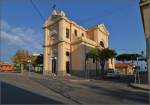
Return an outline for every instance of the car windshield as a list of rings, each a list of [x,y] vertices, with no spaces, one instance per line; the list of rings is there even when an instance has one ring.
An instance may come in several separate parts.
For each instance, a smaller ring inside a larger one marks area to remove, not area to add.
[[[114,73],[114,70],[108,70],[107,73]]]

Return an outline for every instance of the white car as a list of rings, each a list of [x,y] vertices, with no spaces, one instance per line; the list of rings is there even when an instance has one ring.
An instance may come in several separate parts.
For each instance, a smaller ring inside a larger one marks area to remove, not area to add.
[[[106,73],[105,77],[108,78],[118,78],[119,76],[119,72],[117,72],[117,70],[112,69],[108,69],[106,72]]]

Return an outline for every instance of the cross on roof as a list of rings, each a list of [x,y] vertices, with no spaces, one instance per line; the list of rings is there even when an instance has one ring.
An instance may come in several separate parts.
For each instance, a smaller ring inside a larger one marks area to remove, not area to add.
[[[56,7],[56,6],[55,3],[52,7],[53,11]]]

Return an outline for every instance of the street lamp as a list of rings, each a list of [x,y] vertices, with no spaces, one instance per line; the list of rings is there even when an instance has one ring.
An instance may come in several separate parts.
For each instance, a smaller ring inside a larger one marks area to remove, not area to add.
[[[31,69],[30,68],[31,64],[30,66],[31,60],[26,61],[28,62],[28,65],[29,69],[28,67],[29,73]]]
[[[139,57],[137,57],[137,72],[136,72],[138,75],[138,83],[140,84],[139,71],[140,67],[138,66],[139,64],[138,63]],[[135,79],[136,79],[136,78],[135,77]]]
[[[138,62],[140,60],[141,60],[145,59],[144,55],[144,51],[141,51],[141,57],[137,57],[137,67],[138,78],[138,82],[140,85],[140,76],[139,71],[141,67],[139,66],[138,65],[139,65]],[[135,76],[135,83],[136,81],[136,74]]]

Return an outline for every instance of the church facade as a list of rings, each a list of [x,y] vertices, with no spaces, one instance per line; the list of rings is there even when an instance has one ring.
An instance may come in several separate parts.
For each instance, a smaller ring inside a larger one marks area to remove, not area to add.
[[[56,10],[53,10],[52,13],[45,22],[43,27],[44,31],[44,46],[43,44],[44,50],[44,61],[43,74],[45,75],[49,75],[53,74],[58,75],[64,75],[68,74],[81,76],[85,76],[85,74],[92,75],[94,76],[96,73],[95,68],[96,70],[96,62],[92,59],[85,60],[87,54],[91,48],[97,48],[95,47],[102,48],[107,48],[108,46],[108,41],[109,33],[104,24],[96,25],[95,26],[88,29],[84,28],[66,17],[64,12],[62,11],[58,14]],[[114,60],[109,60],[106,64],[106,68],[114,68]],[[100,69],[100,67],[98,64],[98,69]]]

